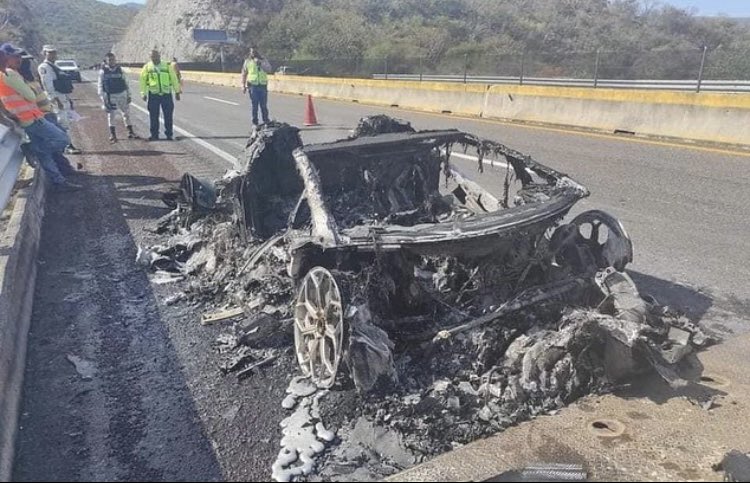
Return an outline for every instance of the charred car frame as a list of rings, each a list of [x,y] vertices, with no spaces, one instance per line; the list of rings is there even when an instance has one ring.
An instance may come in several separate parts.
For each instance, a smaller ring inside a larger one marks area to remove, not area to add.
[[[466,329],[495,321],[525,307],[595,286],[596,276],[604,270],[621,271],[633,258],[632,243],[620,222],[601,211],[582,212],[569,223],[562,222],[576,203],[590,194],[585,187],[565,175],[503,145],[454,130],[416,132],[407,124],[382,117],[363,120],[354,136],[335,143],[303,146],[297,129],[287,125],[266,125],[251,137],[243,164],[221,190],[230,197],[246,237],[264,242],[264,248],[284,241],[290,252],[289,273],[298,289],[293,309],[296,355],[303,373],[325,389],[335,384],[343,360],[366,390],[377,382],[366,375],[372,362],[355,358],[352,344],[362,343],[366,352],[386,354],[395,347],[386,334],[399,341],[428,341],[448,338]],[[469,179],[452,162],[452,154],[460,149],[463,157],[477,160],[480,173],[489,164],[498,185],[494,192]],[[357,337],[375,331],[381,342],[373,342],[377,337]]]

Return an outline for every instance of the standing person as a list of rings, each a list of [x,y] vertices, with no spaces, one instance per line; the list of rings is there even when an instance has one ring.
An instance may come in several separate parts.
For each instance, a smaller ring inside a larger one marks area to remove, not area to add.
[[[272,65],[254,48],[251,47],[249,57],[245,62],[242,70],[242,83],[243,93],[250,91],[250,97],[252,105],[252,124],[257,127],[258,123],[258,111],[260,107],[264,124],[269,122],[268,105],[268,74],[272,73]]]
[[[129,139],[137,139],[130,118],[129,107],[132,101],[130,89],[125,75],[121,67],[117,63],[116,55],[110,52],[106,54],[105,61],[99,74],[98,92],[108,116],[108,122],[110,133],[110,143],[116,143],[117,139],[115,123],[116,111],[120,111],[127,130]]]
[[[68,132],[70,128],[69,119],[69,113],[73,108],[73,103],[70,97],[73,91],[73,81],[67,77],[55,63],[58,57],[57,49],[53,46],[49,45],[45,45],[42,49],[46,59],[39,65],[38,70],[42,85],[47,94],[50,101],[58,107],[58,121],[63,128]],[[71,143],[66,149],[66,154],[81,154],[81,151],[77,148]]]
[[[7,68],[9,58],[6,52],[0,48],[0,101],[8,113],[15,118],[31,141],[30,145],[40,164],[54,185],[70,189],[78,189],[82,187],[67,180],[60,171],[53,158],[55,154],[61,154],[69,144],[70,140],[66,132],[47,120],[42,112],[37,106],[37,96],[20,75]]]
[[[174,92],[177,101],[181,101],[181,86],[174,70],[168,63],[162,63],[160,52],[153,50],[151,56],[151,61],[143,67],[140,79],[140,89],[143,100],[147,101],[150,118],[150,126],[151,136],[148,141],[155,141],[159,139],[160,109],[163,113],[166,140],[173,141],[173,124],[174,102],[172,96]]]

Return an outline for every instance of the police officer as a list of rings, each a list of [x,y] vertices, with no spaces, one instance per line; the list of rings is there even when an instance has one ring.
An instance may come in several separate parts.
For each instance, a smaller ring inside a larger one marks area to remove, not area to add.
[[[110,133],[110,143],[116,143],[117,139],[115,123],[115,117],[118,110],[121,112],[124,123],[128,132],[128,139],[137,139],[130,118],[129,107],[132,101],[130,89],[125,75],[121,67],[117,63],[115,54],[111,53],[106,54],[105,61],[99,74],[98,91],[99,95],[102,100],[104,109],[107,113]]]
[[[143,100],[147,102],[150,115],[150,126],[151,136],[148,141],[155,141],[159,139],[159,122],[160,109],[163,113],[166,139],[170,141],[173,139],[173,119],[174,107],[173,92],[177,101],[181,100],[181,89],[179,80],[170,63],[162,62],[160,53],[155,49],[151,55],[151,61],[144,66],[140,78],[140,89]]]
[[[57,60],[57,50],[54,46],[46,45],[42,48],[46,59],[39,65],[38,70],[42,85],[52,103],[58,107],[58,123],[68,132],[70,127],[69,118],[69,112],[73,109],[73,105],[70,95],[73,91],[73,85],[72,80],[67,77],[55,63]],[[81,154],[81,151],[77,148],[71,143],[66,149],[66,154]]]
[[[272,74],[272,66],[255,48],[251,48],[249,58],[245,61],[242,71],[242,81],[243,93],[247,93],[249,89],[252,106],[252,122],[254,126],[258,126],[258,110],[260,109],[264,123],[269,123],[268,102],[268,74]]]

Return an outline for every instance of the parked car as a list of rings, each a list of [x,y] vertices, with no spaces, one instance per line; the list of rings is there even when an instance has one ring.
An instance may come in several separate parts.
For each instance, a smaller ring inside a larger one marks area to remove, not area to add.
[[[80,69],[76,61],[72,60],[58,60],[55,64],[65,73],[72,79],[80,83],[82,80]]]

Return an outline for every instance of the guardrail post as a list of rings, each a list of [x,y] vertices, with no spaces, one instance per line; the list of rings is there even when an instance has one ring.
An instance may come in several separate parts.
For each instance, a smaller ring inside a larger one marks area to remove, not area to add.
[[[385,76],[385,80],[388,80],[389,76],[388,69],[388,58],[386,55],[384,63]]]
[[[423,80],[424,72],[424,57],[420,57],[420,65],[419,70],[420,74],[420,84]]]
[[[469,53],[465,54],[464,65],[464,75],[463,80],[464,84],[467,84],[468,75],[469,63]]]
[[[526,51],[525,49],[522,53],[521,60],[521,69],[519,81],[520,81],[520,85],[523,85],[524,81],[525,68],[526,56]]]
[[[600,57],[601,51],[599,48],[596,52],[595,70],[594,75],[594,88],[598,88],[599,73],[600,65]]]
[[[703,81],[704,73],[708,50],[708,46],[704,46],[703,51],[700,69],[698,78],[697,87],[697,93],[700,93],[701,91]]]

